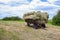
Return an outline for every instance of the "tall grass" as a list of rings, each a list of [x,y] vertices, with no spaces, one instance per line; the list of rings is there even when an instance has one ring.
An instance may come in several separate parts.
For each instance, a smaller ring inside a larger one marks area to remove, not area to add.
[[[16,32],[6,31],[5,29],[1,28],[0,29],[0,40],[18,40],[22,39],[17,36],[19,34]]]

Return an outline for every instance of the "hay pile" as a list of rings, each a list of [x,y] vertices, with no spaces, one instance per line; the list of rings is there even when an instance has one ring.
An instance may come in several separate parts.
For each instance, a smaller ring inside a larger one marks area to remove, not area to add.
[[[40,11],[35,12],[33,11],[34,12],[29,12],[25,14],[24,14],[23,18],[26,19],[33,19],[34,20],[39,19],[41,21],[45,21],[46,24],[48,20],[48,13],[44,12],[40,12]]]

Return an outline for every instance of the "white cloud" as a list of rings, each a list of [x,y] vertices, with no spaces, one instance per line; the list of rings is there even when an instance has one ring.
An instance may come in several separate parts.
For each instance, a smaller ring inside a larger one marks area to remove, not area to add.
[[[48,2],[53,3],[58,0],[48,0]]]
[[[49,3],[60,7],[60,0],[48,0]]]
[[[27,0],[0,0],[0,2],[2,2],[6,3],[14,1],[19,2],[27,2]]]
[[[12,6],[10,6],[10,4],[7,5],[0,5],[0,10],[1,12],[7,12],[8,13],[8,12],[12,14],[14,14],[19,16],[22,17],[24,13],[29,12],[29,11],[37,11],[38,9],[35,8],[41,7],[40,8],[45,8],[45,7],[50,10],[44,10],[50,13],[49,14],[55,14],[56,11],[60,8],[60,6],[57,6],[57,5],[52,4],[53,3],[57,0],[52,1],[52,0],[48,0],[49,2],[41,2],[40,0],[32,0],[32,2],[30,3],[27,0],[0,0],[0,2],[3,2],[3,3],[9,3],[9,2],[16,1],[16,2],[23,2],[24,3],[24,2],[29,4],[23,4],[24,5],[14,6],[12,7]],[[48,7],[52,7],[52,9],[49,9]],[[40,11],[44,11],[40,9]],[[49,2],[51,2],[49,3]],[[33,9],[35,9],[33,10]],[[52,12],[52,11],[54,11]],[[51,3],[51,4],[50,4]],[[55,10],[56,9],[56,10]],[[5,14],[5,13],[4,13]]]

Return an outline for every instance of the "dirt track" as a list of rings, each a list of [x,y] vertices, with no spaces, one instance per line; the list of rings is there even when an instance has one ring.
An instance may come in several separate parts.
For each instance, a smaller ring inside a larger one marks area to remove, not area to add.
[[[4,28],[6,31],[10,31],[11,32],[19,38],[19,40],[60,40],[60,27],[48,24],[46,24],[47,28],[45,29],[35,29],[31,27],[26,26],[24,22],[20,22],[14,21],[15,22],[11,21],[1,21],[0,24],[0,28]]]

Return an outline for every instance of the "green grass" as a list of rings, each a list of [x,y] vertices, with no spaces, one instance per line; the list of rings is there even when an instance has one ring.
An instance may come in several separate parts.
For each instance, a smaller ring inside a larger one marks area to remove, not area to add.
[[[6,21],[15,22],[26,22],[23,20],[0,20],[1,21],[5,21],[8,22]]]
[[[48,20],[48,24],[52,24],[52,20]]]
[[[52,20],[48,20],[48,24],[50,24],[56,26],[56,27],[60,27],[60,25],[54,25],[52,22]]]

